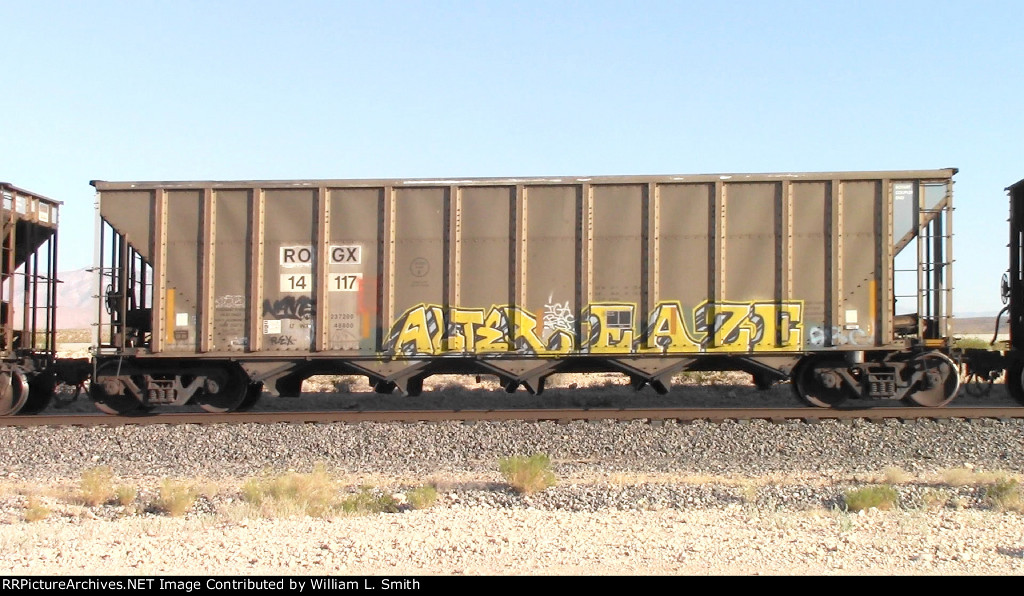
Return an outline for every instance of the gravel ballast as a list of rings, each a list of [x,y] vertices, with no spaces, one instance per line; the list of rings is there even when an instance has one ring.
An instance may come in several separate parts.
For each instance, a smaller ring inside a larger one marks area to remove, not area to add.
[[[951,483],[944,471],[1020,473],[1024,468],[1024,421],[968,420],[870,423],[827,421],[816,423],[763,421],[686,424],[600,421],[595,423],[275,424],[28,428],[0,427],[3,461],[0,500],[0,539],[6,547],[3,572],[15,574],[387,574],[807,574],[811,573],[1024,574],[1024,515],[992,507],[984,481]],[[269,471],[308,471],[320,463],[352,491],[364,484],[396,496],[427,482],[439,487],[438,503],[427,509],[357,516],[271,518],[252,515],[241,502],[239,486],[247,479]],[[540,493],[521,495],[508,488],[498,471],[498,458],[538,452],[549,455],[559,483]],[[84,470],[109,465],[120,482],[140,491],[132,510],[113,504],[87,508],[71,499]],[[194,508],[180,519],[146,509],[164,478],[184,478],[206,486]],[[892,511],[846,512],[843,496],[849,489],[894,480],[900,504]],[[41,521],[25,522],[28,495],[51,512]],[[892,480],[896,468],[906,477]]]

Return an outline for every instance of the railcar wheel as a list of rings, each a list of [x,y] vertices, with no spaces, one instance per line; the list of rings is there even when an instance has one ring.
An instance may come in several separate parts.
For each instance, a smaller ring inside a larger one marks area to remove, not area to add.
[[[1005,382],[1007,389],[1011,396],[1019,403],[1024,404],[1024,360],[1017,360],[1008,368]]]
[[[56,384],[56,378],[51,374],[43,374],[35,375],[29,382],[29,394],[25,404],[18,413],[20,414],[37,414],[48,406],[51,402],[55,394]]]
[[[263,384],[261,381],[256,383],[250,383],[248,386],[245,398],[235,411],[247,411],[252,409],[261,398],[263,390]]]
[[[133,415],[145,412],[149,408],[125,390],[119,381],[112,379],[108,381],[103,380],[104,375],[113,373],[115,376],[120,366],[115,362],[110,362],[100,366],[95,378],[90,382],[89,394],[98,410],[113,415]]]
[[[0,372],[0,416],[8,416],[16,414],[22,410],[28,399],[29,393],[29,385],[24,373],[20,370],[15,369],[11,371],[6,371]]]
[[[424,377],[420,376],[416,376],[406,380],[405,397],[417,397],[422,394]]]
[[[129,415],[141,413],[144,409],[141,403],[132,396],[128,395],[109,395],[102,391],[93,391],[90,387],[90,394],[97,408],[102,412],[113,415]]]
[[[249,388],[251,384],[246,374],[239,368],[235,366],[226,366],[208,379],[206,388],[195,396],[194,400],[203,410],[213,413],[221,413],[234,411],[241,407],[249,395]]]
[[[918,383],[915,389],[904,398],[907,403],[925,407],[943,407],[955,398],[960,385],[960,376],[956,364],[947,356],[939,352],[929,352],[915,357],[911,362],[914,371],[923,371],[924,376]]]
[[[775,382],[774,378],[767,374],[761,373],[752,374],[752,381],[753,383],[759,391],[767,391],[771,389]]]
[[[374,383],[373,387],[375,392],[379,394],[392,394],[396,390],[397,386],[395,383],[388,381],[381,380]]]
[[[800,365],[793,374],[793,386],[799,397],[810,405],[823,408],[832,408],[844,402],[849,396],[842,379],[837,373],[826,369],[842,368],[846,365],[841,362],[818,362],[810,361]]]

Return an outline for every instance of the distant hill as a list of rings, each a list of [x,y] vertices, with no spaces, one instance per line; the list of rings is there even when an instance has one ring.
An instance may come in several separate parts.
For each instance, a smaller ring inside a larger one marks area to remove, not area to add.
[[[57,329],[89,329],[96,318],[97,303],[93,297],[96,293],[94,273],[84,270],[58,272],[57,297]],[[21,310],[23,302],[23,290],[16,282],[14,304],[16,325],[20,325]]]
[[[989,316],[987,317],[974,317],[954,318],[953,323],[954,334],[959,335],[986,335],[990,337],[994,333],[996,316]],[[1001,320],[1000,329],[1001,334],[1008,333],[1007,320],[1005,314]]]
[[[96,319],[97,310],[97,302],[93,297],[96,293],[96,278],[95,273],[83,269],[58,273],[58,278],[62,283],[58,283],[57,292],[57,328],[62,329],[80,329],[89,328]]]

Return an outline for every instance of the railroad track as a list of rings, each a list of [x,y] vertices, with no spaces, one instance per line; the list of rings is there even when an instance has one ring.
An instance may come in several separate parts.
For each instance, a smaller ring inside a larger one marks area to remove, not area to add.
[[[626,422],[639,420],[654,423],[673,421],[688,423],[698,421],[717,423],[732,421],[767,420],[780,423],[798,421],[811,423],[823,420],[898,420],[995,419],[1004,420],[1024,418],[1024,407],[986,406],[933,408],[890,406],[818,409],[804,407],[788,408],[734,408],[716,407],[694,408],[592,408],[584,409],[544,408],[470,409],[448,410],[379,410],[248,412],[220,414],[202,413],[162,413],[138,416],[114,416],[103,414],[68,414],[0,417],[0,425],[20,427],[47,426],[98,426],[211,424],[344,423],[351,424],[367,422],[393,423],[514,421],[567,423],[575,421],[599,422],[604,421]]]

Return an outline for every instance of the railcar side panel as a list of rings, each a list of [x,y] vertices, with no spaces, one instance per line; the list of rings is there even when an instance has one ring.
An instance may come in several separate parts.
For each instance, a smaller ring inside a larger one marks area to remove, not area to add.
[[[639,316],[650,306],[645,303],[642,282],[646,272],[644,242],[644,209],[647,191],[646,185],[591,185],[592,198],[588,207],[592,221],[592,232],[588,242],[590,250],[584,250],[584,258],[590,253],[588,266],[591,271],[591,290],[586,302],[624,303],[636,305]]]
[[[518,235],[515,226],[516,191],[514,187],[467,187],[456,191],[451,237],[453,258],[449,258],[451,275],[451,290],[447,296],[450,305],[472,305],[480,307],[521,302],[515,295],[516,285],[512,279],[515,268],[515,239]],[[461,336],[450,336],[449,341],[455,340],[450,347],[455,351],[467,351],[469,347]],[[452,321],[459,324],[463,321]]]
[[[723,194],[723,211],[719,219],[723,232],[723,257],[720,262],[722,269],[722,300],[754,303],[777,298],[777,279],[782,266],[778,240],[781,229],[779,222],[781,213],[779,196],[781,189],[779,184],[761,183],[746,183],[727,186]]]
[[[878,327],[875,301],[881,276],[887,275],[886,267],[879,261],[878,250],[884,241],[879,235],[880,228],[879,221],[883,195],[878,181],[846,182],[843,191],[843,215],[841,238],[843,283],[837,306],[838,333],[833,333],[833,345],[876,346],[875,333]]]
[[[517,180],[405,181],[336,181],[100,184],[102,217],[149,263],[156,264],[152,353],[332,354],[397,359],[466,354],[513,357],[615,354],[635,355],[712,353],[803,352],[881,348],[895,343],[892,257],[950,201],[951,170],[912,172]],[[905,232],[907,212],[922,223]]]
[[[211,215],[214,238],[218,249],[214,253],[212,268],[206,272],[210,276],[211,292],[206,304],[212,303],[211,333],[212,337],[211,350],[237,353],[246,351],[249,343],[248,321],[252,315],[252,305],[248,299],[248,283],[251,267],[248,257],[248,242],[253,233],[252,225],[250,192],[243,190],[225,190],[213,193]]]
[[[827,406],[853,395],[943,405],[955,392],[954,364],[945,353],[950,326],[952,169],[916,171],[512,179],[97,183],[102,229],[110,231],[111,249],[100,257],[108,316],[100,356],[135,355],[132,372],[106,367],[97,400],[114,411],[140,403],[185,403],[193,398],[213,412],[248,404],[249,392],[236,390],[241,380],[271,383],[281,394],[298,395],[303,378],[322,372],[365,374],[377,391],[418,393],[424,377],[441,372],[497,374],[507,389],[542,390],[545,376],[561,371],[614,370],[627,374],[634,386],[666,391],[675,372],[696,368],[731,368],[750,372],[761,386],[790,377],[808,403]],[[897,292],[895,255],[914,257],[909,297]],[[194,375],[168,372],[183,357]],[[149,356],[171,358],[160,365],[143,363]]]
[[[326,208],[330,218],[329,245],[327,306],[328,312],[324,314],[328,327],[327,349],[332,351],[373,353],[377,351],[379,336],[377,317],[379,290],[381,286],[381,214],[384,207],[383,190],[374,188],[350,188],[328,190],[330,203]]]
[[[202,238],[201,234],[203,217],[203,192],[196,190],[179,190],[167,193],[165,230],[166,238],[164,279],[165,283],[165,351],[177,353],[195,353],[198,349],[197,327],[200,302],[202,278],[200,274]]]
[[[815,181],[803,183],[791,183],[786,194],[786,203],[788,207],[787,226],[791,231],[786,234],[787,238],[789,259],[784,266],[785,278],[783,294],[790,298],[799,296],[802,301],[802,316],[806,330],[831,328],[831,312],[827,309],[831,296],[826,276],[830,271],[829,232],[831,228],[829,204],[830,181]],[[825,336],[820,332],[808,333],[804,339],[808,346],[824,346]]]
[[[315,208],[315,192],[308,190],[269,190],[264,190],[264,224],[263,228],[264,258],[263,292],[260,314],[263,326],[263,338],[262,351],[267,352],[310,352],[313,348],[313,327],[316,308],[315,297],[317,284],[324,281],[318,279],[314,265],[318,260],[314,238],[316,233],[318,217]]]
[[[395,240],[393,277],[394,293],[393,314],[397,316],[423,305],[439,306],[447,303],[444,293],[446,268],[445,258],[448,247],[445,236],[447,229],[445,219],[450,191],[446,188],[404,188],[395,190],[395,203],[394,234]],[[437,319],[428,311],[428,328],[423,330],[434,343],[443,331],[440,327],[442,319]]]
[[[524,310],[540,317],[545,330],[541,332],[545,347],[549,351],[565,353],[577,346],[586,282],[582,279],[585,263],[580,254],[586,239],[581,221],[584,199],[582,186],[552,185],[548,186],[525,186],[523,190],[523,212],[525,216],[525,234],[519,240],[526,248],[522,266],[513,281],[519,288],[515,293],[517,297],[525,297]],[[495,321],[499,319],[499,311],[485,315]],[[486,328],[494,329],[495,325],[486,325]],[[479,305],[484,309],[492,305]]]
[[[655,226],[653,231],[656,243],[653,259],[656,283],[653,299],[654,304],[665,301],[677,300],[682,305],[696,305],[715,294],[715,269],[706,267],[715,251],[715,237],[710,231],[716,219],[714,196],[714,184],[697,183],[693,184],[661,184],[655,189],[654,218]]]

